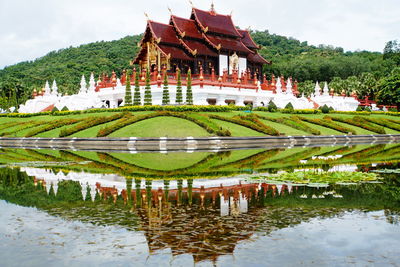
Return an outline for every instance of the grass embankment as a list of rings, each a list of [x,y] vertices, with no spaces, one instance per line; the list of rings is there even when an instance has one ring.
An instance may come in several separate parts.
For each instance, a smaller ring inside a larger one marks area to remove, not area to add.
[[[341,114],[337,113],[327,114],[286,114],[277,112],[273,113],[260,111],[253,112],[239,111],[213,112],[199,112],[147,111],[121,112],[115,111],[113,112],[106,112],[75,114],[66,114],[61,116],[48,115],[19,118],[0,117],[0,136],[9,137],[148,137],[184,137],[191,136],[195,137],[218,136],[259,136],[268,135],[272,136],[283,135],[299,136],[308,135],[340,135],[350,133],[354,135],[373,134],[400,134],[400,118],[395,116],[376,114]]]

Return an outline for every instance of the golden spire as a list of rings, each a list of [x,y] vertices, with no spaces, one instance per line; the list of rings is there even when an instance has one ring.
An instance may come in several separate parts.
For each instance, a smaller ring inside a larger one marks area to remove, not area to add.
[[[145,11],[144,14],[148,21],[149,20],[150,20],[148,15]]]
[[[213,0],[212,0],[211,7],[210,11],[213,13],[215,13],[214,2]]]
[[[171,8],[169,6],[168,9],[171,15],[173,15],[172,12]]]

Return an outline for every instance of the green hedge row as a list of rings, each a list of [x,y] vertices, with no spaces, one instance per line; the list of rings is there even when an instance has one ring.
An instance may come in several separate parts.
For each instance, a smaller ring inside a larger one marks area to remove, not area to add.
[[[312,119],[300,116],[298,116],[299,119],[310,123],[322,126],[328,128],[344,133],[349,133],[356,134],[356,132],[350,128],[344,127],[333,122],[333,121],[321,119]]]
[[[279,131],[278,131],[272,127],[266,125],[259,119],[257,115],[251,114],[247,115],[238,115],[233,117],[242,120],[246,120],[251,122],[257,126],[260,127],[270,135],[277,136],[280,134]]]
[[[75,133],[92,127],[106,123],[122,118],[125,114],[123,113],[119,113],[111,116],[105,117],[90,117],[85,119],[80,123],[74,126],[60,131],[59,137],[64,137],[69,136]]]
[[[365,119],[361,117],[357,116],[356,116],[352,118],[347,118],[335,117],[325,116],[324,119],[342,122],[348,124],[355,126],[380,134],[384,134],[386,133],[383,127],[376,126],[371,124]]]
[[[19,127],[16,129],[14,129],[11,131],[1,133],[0,136],[15,136],[16,133],[24,130],[36,127],[44,123],[42,122],[33,121],[29,121],[21,124],[18,124]],[[16,124],[15,126],[17,126]],[[22,128],[21,126],[23,126]]]
[[[395,123],[383,118],[372,118],[368,117],[364,119],[375,124],[386,127],[393,130],[400,131],[400,125],[396,123]]]
[[[42,127],[35,129],[32,130],[25,135],[25,137],[31,137],[44,132],[52,130],[58,128],[68,125],[74,124],[80,121],[81,120],[73,119],[61,119],[63,120],[58,120],[54,122],[50,122],[49,124],[45,125]]]
[[[187,115],[193,118],[205,125],[213,131],[219,136],[231,136],[231,132],[227,129],[225,129],[212,121],[210,119],[208,116],[196,113],[191,113]],[[209,132],[211,131],[209,130],[205,129]]]
[[[253,122],[248,120],[244,120],[238,117],[227,117],[211,114],[207,116],[211,117],[210,118],[216,119],[229,122],[240,125],[253,130],[269,135],[279,135],[279,132],[271,127],[266,128],[262,127],[266,125],[261,123],[261,127]]]
[[[285,117],[279,118],[272,118],[263,116],[259,116],[259,118],[270,121],[278,123],[283,124],[292,128],[303,131],[309,133],[313,135],[319,135],[321,134],[320,131],[312,128],[307,125],[294,116],[293,115],[290,119]]]

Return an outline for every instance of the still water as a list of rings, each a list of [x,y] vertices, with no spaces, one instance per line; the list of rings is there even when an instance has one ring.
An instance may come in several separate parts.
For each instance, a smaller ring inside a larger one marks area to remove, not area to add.
[[[332,266],[398,266],[400,262],[400,174],[400,144],[383,144],[346,147],[326,147],[261,150],[244,150],[217,152],[173,153],[148,153],[138,154],[45,150],[0,149],[0,254],[3,266],[108,266],[112,265],[129,266]],[[315,176],[317,180],[296,178],[289,181],[279,179],[286,173],[298,174],[294,177]],[[377,179],[355,180],[358,173],[363,177],[374,174]],[[343,173],[350,177],[349,181],[340,180]]]

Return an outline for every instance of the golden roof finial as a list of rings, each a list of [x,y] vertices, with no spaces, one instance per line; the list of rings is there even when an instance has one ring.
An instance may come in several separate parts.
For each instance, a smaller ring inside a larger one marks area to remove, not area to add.
[[[149,20],[150,20],[148,15],[145,11],[144,14],[148,21]]]
[[[173,15],[172,12],[171,8],[168,6],[168,9],[171,15]]]
[[[212,0],[211,7],[210,11],[214,13],[215,13],[214,2],[213,0]]]

